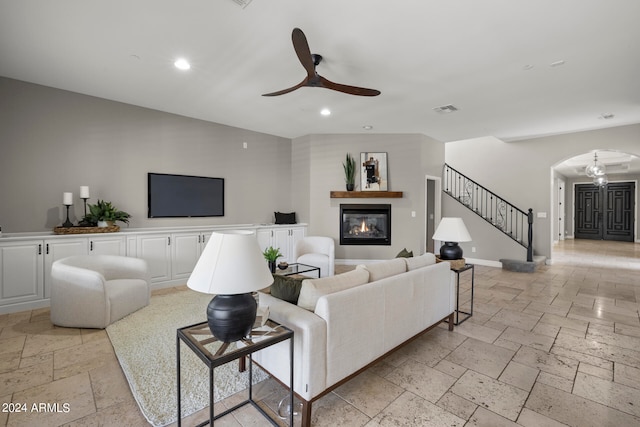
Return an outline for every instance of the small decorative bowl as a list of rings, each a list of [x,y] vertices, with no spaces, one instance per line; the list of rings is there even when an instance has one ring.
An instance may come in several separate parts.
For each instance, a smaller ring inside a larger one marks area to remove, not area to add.
[[[286,262],[281,262],[278,264],[278,268],[281,268],[279,269],[284,270],[288,268],[289,264]]]

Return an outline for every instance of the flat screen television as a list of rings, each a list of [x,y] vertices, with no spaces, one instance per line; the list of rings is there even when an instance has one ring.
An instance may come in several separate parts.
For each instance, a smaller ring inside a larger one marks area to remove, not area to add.
[[[148,173],[148,218],[186,217],[205,217],[224,216],[224,178],[220,178],[154,173]]]

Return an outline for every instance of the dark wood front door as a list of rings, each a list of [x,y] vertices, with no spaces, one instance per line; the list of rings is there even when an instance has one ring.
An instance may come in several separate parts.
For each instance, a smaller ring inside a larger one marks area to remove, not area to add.
[[[578,184],[575,188],[575,238],[595,239],[602,240],[634,241],[635,182],[613,182],[603,188],[590,184]]]

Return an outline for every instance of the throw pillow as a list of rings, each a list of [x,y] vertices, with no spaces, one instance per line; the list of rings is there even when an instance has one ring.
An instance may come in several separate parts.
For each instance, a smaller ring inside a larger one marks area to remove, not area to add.
[[[297,304],[299,297],[303,279],[301,278],[292,278],[292,277],[273,274],[274,281],[270,288],[270,292],[272,296],[293,304]]]
[[[411,251],[409,251],[405,248],[402,249],[396,256],[396,258],[406,258],[413,257],[413,252]]]
[[[275,218],[275,224],[296,224],[296,221],[295,212],[288,213],[274,212]]]
[[[305,279],[303,280],[298,301],[298,306],[307,310],[314,311],[319,298],[325,295],[344,290],[368,283],[369,273],[364,269],[356,269],[351,271],[333,276],[316,279]]]

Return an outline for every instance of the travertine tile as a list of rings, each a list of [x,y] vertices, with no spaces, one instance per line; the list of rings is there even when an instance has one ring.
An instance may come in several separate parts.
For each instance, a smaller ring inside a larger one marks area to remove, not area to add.
[[[540,315],[535,315],[504,309],[492,317],[491,321],[504,324],[504,325],[513,327],[527,331],[531,331],[536,325],[540,319]]]
[[[54,373],[55,379],[59,379],[74,375],[104,366],[111,361],[115,360],[115,354],[109,341],[101,340],[95,342],[91,342],[59,350],[54,353]]]
[[[415,394],[433,403],[437,402],[455,382],[456,378],[441,372],[423,364],[409,360],[386,377],[386,379],[402,388]]]
[[[568,328],[577,330],[583,333],[586,333],[589,323],[590,322],[576,319],[571,319],[553,314],[546,313],[540,318],[540,323],[544,323],[553,325],[558,326],[564,328]]]
[[[524,407],[517,421],[518,425],[526,427],[565,427],[566,425],[546,416],[533,411]]]
[[[323,427],[344,426],[352,426],[356,427],[366,425],[369,420],[367,416],[346,402],[334,393],[329,393],[313,404],[313,408],[311,420],[313,426]]]
[[[406,390],[396,385],[393,382],[366,371],[357,376],[352,380],[341,386],[334,391],[338,395],[371,418],[376,415]]]
[[[569,358],[534,349],[529,347],[523,346],[514,356],[513,361],[542,371],[568,379],[573,379],[577,370],[578,362]]]
[[[580,396],[585,398],[619,410],[628,414],[640,417],[640,390],[597,377],[578,372],[574,383],[573,394]]]
[[[539,369],[532,368],[512,361],[507,366],[500,376],[499,381],[512,385],[528,392],[530,391],[539,373]]]
[[[465,322],[455,328],[456,333],[488,343],[492,343],[501,333],[501,331],[485,326],[470,322]]]
[[[409,392],[405,392],[390,405],[368,423],[367,427],[379,426],[384,427],[394,427],[435,426],[461,427],[465,425],[466,420],[458,417],[446,411],[432,403],[421,398]]]
[[[496,379],[504,369],[514,355],[514,351],[473,339],[468,339],[448,356],[446,359],[451,362],[465,367]]]
[[[554,347],[563,347],[581,353],[624,364],[630,366],[640,366],[640,352],[608,344],[604,344],[594,340],[582,339],[567,335],[560,334],[555,342]]]
[[[468,369],[464,367],[451,362],[443,358],[434,368],[434,369],[459,379],[463,374]]]
[[[639,425],[640,419],[636,417],[579,396],[537,382],[534,387],[526,403],[526,408],[572,427],[613,427]]]
[[[505,418],[482,407],[478,407],[471,418],[469,420],[465,427],[520,427],[516,423]]]
[[[516,328],[508,327],[499,338],[514,342],[544,351],[549,351],[554,342],[554,337],[543,335],[528,331],[524,331]]]
[[[627,366],[616,362],[614,369],[614,381],[617,383],[623,384],[640,390],[640,368]]]
[[[478,407],[478,405],[467,400],[451,392],[447,392],[437,403],[437,405],[447,411],[463,419],[468,420]]]
[[[82,342],[81,334],[79,329],[67,328],[54,328],[49,330],[46,334],[30,335],[27,336],[23,352],[23,357],[27,357],[80,345]]]
[[[50,383],[53,379],[53,367],[51,362],[44,362],[46,363],[41,363],[0,374],[0,388],[2,394],[9,393],[14,393],[37,386]]]
[[[451,390],[455,394],[463,398],[479,405],[508,419],[515,421],[526,400],[528,393],[511,385],[497,381],[485,375],[469,370],[458,380]]]
[[[97,409],[100,410],[115,405],[132,401],[129,391],[129,386],[122,370],[116,360],[113,361],[93,370],[89,371],[91,384]]]
[[[578,368],[578,372],[597,377],[609,381],[613,381],[613,369],[606,369],[594,366],[586,363],[580,362]]]

